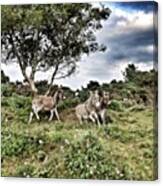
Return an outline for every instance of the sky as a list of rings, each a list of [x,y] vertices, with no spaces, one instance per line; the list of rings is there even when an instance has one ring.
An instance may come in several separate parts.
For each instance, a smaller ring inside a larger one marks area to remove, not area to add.
[[[105,6],[110,8],[112,12],[108,20],[103,23],[103,28],[96,33],[97,41],[104,44],[108,49],[104,52],[97,52],[88,56],[82,56],[81,60],[79,61],[77,70],[75,74],[70,77],[60,80],[56,80],[55,83],[60,84],[71,87],[73,89],[80,89],[82,85],[85,87],[90,80],[97,81],[100,83],[108,83],[114,79],[123,80],[122,72],[126,69],[127,65],[133,63],[140,70],[144,71],[149,70],[153,68],[153,59],[157,51],[154,46],[154,28],[157,32],[157,25],[154,24],[154,15],[157,13],[154,8],[156,5],[151,1],[147,1],[145,2],[125,2],[103,3]],[[15,81],[17,80],[22,81],[23,77],[19,68],[17,64],[4,66],[6,65],[1,64],[2,69],[4,70],[5,74],[9,76],[11,81]],[[50,80],[51,75],[50,71],[45,73],[38,72],[35,77],[36,80],[41,80],[45,79]],[[91,4],[94,6],[99,6],[98,2]]]

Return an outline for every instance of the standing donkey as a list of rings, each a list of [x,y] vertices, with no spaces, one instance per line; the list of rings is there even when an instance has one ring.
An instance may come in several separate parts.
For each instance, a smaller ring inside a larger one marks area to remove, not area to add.
[[[111,103],[110,98],[110,94],[108,92],[104,91],[100,94],[100,104],[97,108],[96,106],[96,112],[99,118],[102,123],[102,124],[106,124],[106,111],[109,104]]]
[[[83,120],[87,120],[90,119],[93,123],[97,122],[97,123],[100,127],[100,123],[98,115],[96,112],[96,110],[100,105],[100,97],[98,91],[92,92],[91,90],[90,92],[90,96],[84,103],[77,105],[77,107],[75,109],[76,115],[81,125],[83,122]]]
[[[32,103],[32,110],[30,114],[29,121],[28,123],[31,123],[34,113],[38,121],[39,119],[40,121],[40,118],[38,114],[41,111],[50,111],[50,115],[49,120],[50,122],[53,118],[54,114],[54,112],[56,116],[58,121],[60,121],[60,119],[57,109],[58,103],[62,100],[63,100],[64,96],[63,98],[63,90],[60,88],[58,88],[58,89],[53,96],[41,95],[37,95],[33,98]]]

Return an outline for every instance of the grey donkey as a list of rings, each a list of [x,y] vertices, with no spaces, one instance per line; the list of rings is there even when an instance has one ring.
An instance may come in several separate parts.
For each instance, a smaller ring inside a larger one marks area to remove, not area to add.
[[[77,106],[75,109],[76,115],[80,123],[81,125],[85,119],[86,120],[90,119],[93,123],[97,122],[97,123],[100,127],[100,123],[98,115],[96,111],[100,106],[100,99],[99,92],[97,90],[94,92],[90,91],[90,95],[88,99],[83,103],[78,105]]]

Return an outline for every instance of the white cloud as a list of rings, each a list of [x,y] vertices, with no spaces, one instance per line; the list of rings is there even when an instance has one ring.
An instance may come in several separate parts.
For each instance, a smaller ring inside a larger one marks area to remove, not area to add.
[[[21,81],[23,81],[23,77],[19,67],[18,64],[14,63],[9,63],[11,64],[6,65],[2,63],[1,65],[1,69],[3,69],[5,74],[8,76],[9,76],[11,82],[14,82],[18,80]]]
[[[146,13],[143,11],[137,11],[129,12],[131,11],[126,11],[123,9],[118,8],[114,7],[112,10],[112,12],[108,21],[104,22],[104,26],[102,30],[100,30],[97,36],[98,37],[100,41],[105,41],[106,37],[113,37],[113,36],[121,34],[130,32],[135,30],[142,29],[140,30],[151,28],[149,27],[153,27],[154,22],[153,21],[153,13],[151,12]]]
[[[135,65],[136,66],[138,70],[144,71],[148,71],[152,69],[153,69],[154,64],[153,61],[149,61],[151,62],[145,63],[141,62]]]
[[[153,53],[155,51],[154,46],[155,45],[149,45],[147,46],[141,46],[137,47],[137,50],[141,52]]]

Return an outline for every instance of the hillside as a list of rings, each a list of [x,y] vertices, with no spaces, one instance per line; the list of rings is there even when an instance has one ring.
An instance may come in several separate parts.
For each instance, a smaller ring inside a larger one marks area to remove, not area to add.
[[[157,132],[156,111],[153,105],[156,105],[157,99],[157,82],[154,71],[146,72],[137,71],[131,64],[125,71],[125,82],[113,80],[111,83],[105,83],[101,85],[97,82],[90,81],[86,88],[82,88],[82,90],[78,90],[78,96],[75,97],[76,92],[67,87],[62,87],[67,98],[60,103],[58,109],[62,122],[57,122],[55,117],[51,122],[48,122],[49,113],[41,113],[41,122],[34,119],[31,124],[27,124],[31,107],[31,98],[30,94],[24,86],[19,83],[14,84],[7,81],[3,81],[2,88],[2,115],[2,129],[1,133],[2,141],[2,176],[31,177],[62,178],[66,178],[105,179],[142,180],[153,180],[157,178]],[[89,96],[88,91],[97,89],[101,91],[105,90],[109,92],[111,96],[110,98],[111,102],[107,109],[107,124],[100,127],[90,122],[80,125],[75,115],[74,109],[76,105],[86,100]],[[46,91],[46,82],[38,82],[39,90]],[[55,90],[55,86],[52,88]]]
[[[80,126],[75,118],[73,110],[63,110],[61,117],[63,122],[59,123],[55,121],[48,123],[46,118],[40,122],[34,121],[31,125],[27,124],[30,98],[20,96],[15,99],[12,97],[2,99],[2,176],[44,177],[59,178],[63,178],[116,179],[143,180],[153,180],[154,178],[153,172],[154,168],[154,140],[153,111],[152,107],[145,107],[142,105],[136,105],[126,108],[122,105],[111,109],[108,108],[108,114],[111,120],[107,126],[103,126],[99,128],[91,123],[84,124]],[[26,101],[24,109],[22,109],[21,100]]]

